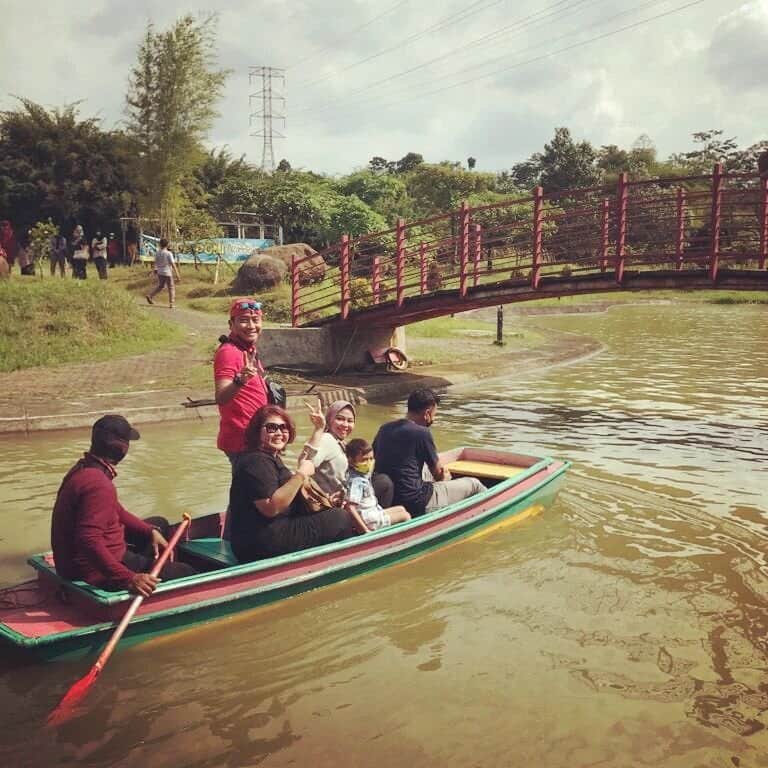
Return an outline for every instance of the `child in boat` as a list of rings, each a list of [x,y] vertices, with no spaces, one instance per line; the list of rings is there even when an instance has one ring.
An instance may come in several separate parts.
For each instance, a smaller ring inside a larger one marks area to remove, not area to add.
[[[374,460],[373,448],[368,442],[360,438],[356,438],[349,441],[346,447],[346,452],[349,463],[349,468],[347,478],[347,504],[355,511],[359,513],[369,530],[377,530],[393,524],[410,520],[411,516],[403,506],[395,506],[384,509],[378,502],[370,479],[372,472]]]

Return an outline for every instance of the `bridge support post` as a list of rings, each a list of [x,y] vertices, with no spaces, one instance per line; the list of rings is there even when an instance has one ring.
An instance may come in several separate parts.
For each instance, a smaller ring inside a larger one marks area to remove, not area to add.
[[[376,255],[373,260],[372,285],[373,304],[377,306],[380,302],[381,282],[381,276],[380,257]]]
[[[350,249],[349,236],[345,234],[341,237],[340,258],[340,277],[341,299],[341,316],[343,320],[348,318],[351,306],[350,275]]]
[[[760,209],[760,246],[759,267],[761,270],[765,268],[768,255],[768,175],[760,180],[760,198],[761,202]]]
[[[402,218],[398,218],[396,225],[396,302],[398,308],[402,306],[404,299],[404,279],[405,257],[405,243],[406,239],[405,228],[405,223]]]
[[[676,270],[681,271],[684,257],[685,231],[686,201],[686,194],[683,188],[679,187],[677,191],[677,221],[676,244]]]
[[[481,259],[482,245],[482,228],[480,224],[474,224],[473,229],[472,254],[473,280],[473,287],[477,287],[479,276],[479,264]]]
[[[534,200],[533,217],[533,228],[532,241],[533,261],[531,273],[531,283],[534,290],[539,287],[541,269],[542,253],[543,188],[538,186],[534,189],[533,196]]]
[[[625,262],[626,239],[627,229],[628,187],[628,176],[626,172],[622,172],[619,176],[617,198],[617,231],[615,248],[616,252],[615,277],[618,284],[622,284]]]
[[[710,219],[711,237],[711,244],[710,248],[711,254],[710,270],[709,275],[712,282],[716,282],[719,265],[720,237],[722,205],[722,201],[724,181],[723,167],[722,163],[716,163],[713,170],[712,181],[711,220]]]
[[[297,327],[299,322],[299,293],[300,289],[299,278],[299,273],[296,254],[293,254],[291,260],[291,284],[292,288],[291,307],[291,319],[293,327]]]
[[[460,270],[459,281],[459,294],[462,298],[466,296],[467,288],[467,265],[469,252],[470,214],[470,210],[466,201],[462,201],[460,210],[459,237]]]

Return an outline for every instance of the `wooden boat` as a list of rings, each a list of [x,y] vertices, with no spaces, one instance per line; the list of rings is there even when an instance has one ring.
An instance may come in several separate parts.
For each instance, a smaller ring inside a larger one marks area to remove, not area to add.
[[[198,568],[202,573],[159,585],[153,595],[142,604],[121,642],[126,646],[240,611],[251,609],[420,556],[455,541],[482,534],[510,523],[521,521],[543,510],[553,501],[569,463],[557,460],[475,448],[458,448],[440,456],[454,476],[478,476],[487,488],[483,493],[424,516],[348,540],[246,564],[237,564],[226,541],[220,538],[222,515],[217,513],[193,519],[187,540],[178,544],[178,558]],[[50,553],[31,556],[27,562],[36,570],[38,578],[3,590],[0,597],[0,638],[37,659],[50,660],[86,655],[99,650],[135,596],[125,591],[107,592],[81,582],[71,582],[58,576]]]

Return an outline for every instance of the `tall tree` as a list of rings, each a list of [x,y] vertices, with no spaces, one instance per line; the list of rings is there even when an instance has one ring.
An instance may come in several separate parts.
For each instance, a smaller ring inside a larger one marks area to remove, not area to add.
[[[599,173],[594,164],[597,154],[592,145],[586,140],[578,143],[573,140],[568,128],[561,127],[556,129],[555,134],[551,142],[545,145],[541,158],[541,184],[547,192],[591,186],[599,180]]]
[[[182,180],[204,161],[201,143],[208,133],[217,114],[216,104],[223,91],[228,71],[215,69],[216,15],[208,15],[199,21],[186,14],[166,32],[157,32],[152,24],[148,24],[144,38],[139,48],[137,61],[131,73],[126,107],[129,129],[140,145],[140,156],[148,191],[145,202],[159,217],[161,234],[174,238],[176,226],[175,219],[184,199]]]
[[[336,189],[343,195],[355,195],[367,205],[383,216],[386,221],[393,225],[395,220],[398,216],[407,217],[411,216],[405,184],[401,176],[386,174],[378,174],[368,170],[361,170],[338,180],[335,184]]]
[[[394,172],[399,174],[408,173],[423,164],[424,160],[421,154],[413,152],[409,152],[395,163]]]
[[[21,108],[0,112],[0,218],[8,218],[21,228],[49,218],[68,231],[76,219],[90,231],[97,226],[104,228],[116,226],[118,217],[124,214],[136,192],[137,177],[131,173],[131,164],[137,147],[125,134],[115,131],[103,131],[95,118],[80,119],[76,104],[50,110],[27,99],[20,99]]]

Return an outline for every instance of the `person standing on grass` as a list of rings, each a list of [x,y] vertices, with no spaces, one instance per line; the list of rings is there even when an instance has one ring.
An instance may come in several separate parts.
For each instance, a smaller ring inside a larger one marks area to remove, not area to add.
[[[62,279],[65,275],[68,248],[66,239],[61,233],[53,237],[51,242],[50,269],[51,276],[55,276],[58,266]]]
[[[98,229],[91,243],[91,251],[93,260],[98,272],[99,278],[105,281],[108,277],[107,270],[107,249],[108,245],[107,238]]]
[[[87,278],[87,263],[89,256],[88,245],[84,233],[83,227],[78,224],[73,231],[70,240],[69,248],[72,261],[72,273],[74,278],[83,280]]]
[[[155,254],[154,267],[155,272],[158,278],[158,285],[152,292],[145,297],[149,304],[154,304],[153,297],[162,291],[164,287],[168,287],[169,301],[169,307],[174,309],[175,303],[175,294],[174,273],[177,282],[181,281],[180,275],[178,271],[173,253],[168,249],[169,241],[165,238],[161,238],[159,242],[159,248]]]
[[[107,258],[109,267],[114,268],[118,262],[120,257],[118,241],[115,238],[114,232],[109,234],[107,253]]]

